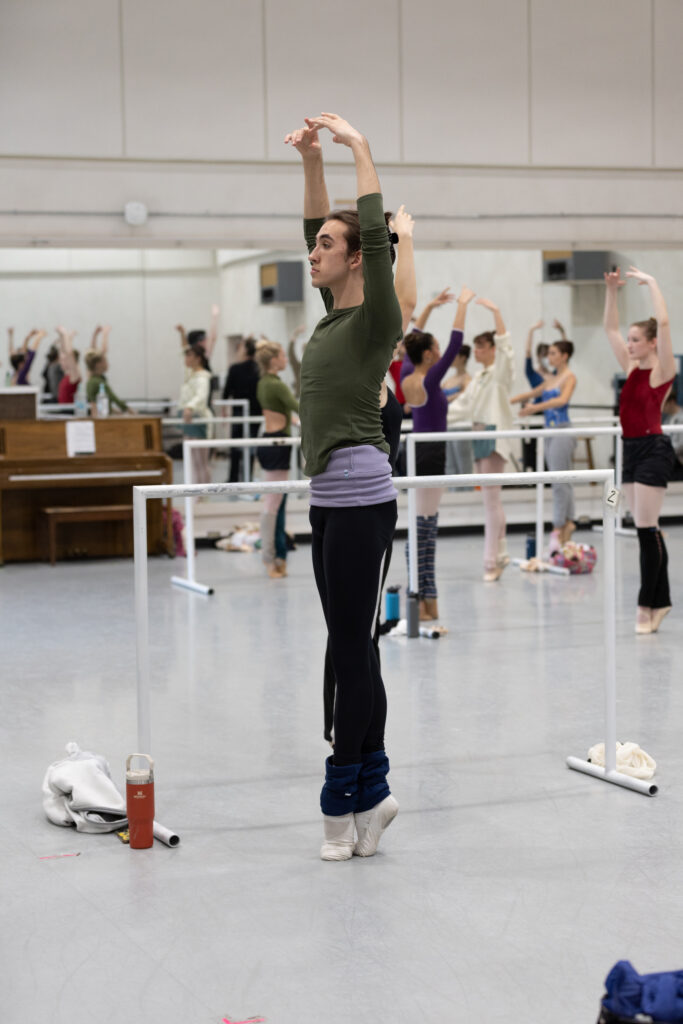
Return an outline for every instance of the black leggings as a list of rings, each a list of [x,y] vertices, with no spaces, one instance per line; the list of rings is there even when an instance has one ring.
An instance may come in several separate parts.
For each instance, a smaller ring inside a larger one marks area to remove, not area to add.
[[[325,653],[323,687],[324,738],[329,742],[333,742],[334,710],[336,694],[336,679],[330,651],[329,636]],[[385,553],[380,584],[380,598],[378,602],[372,640],[378,664],[381,673],[381,661],[379,644],[381,621],[381,598],[389,571],[393,550],[393,537]]]
[[[379,595],[383,559],[394,532],[397,515],[396,500],[377,505],[343,508],[311,507],[309,515],[312,531],[312,556],[314,573],[327,625],[329,650],[337,683],[334,717],[335,750],[333,759],[336,766],[360,763],[362,755],[383,749],[386,714],[386,695],[372,638]]]

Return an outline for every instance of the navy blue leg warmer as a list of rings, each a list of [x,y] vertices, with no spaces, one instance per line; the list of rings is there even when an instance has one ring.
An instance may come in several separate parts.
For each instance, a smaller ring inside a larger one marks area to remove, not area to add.
[[[360,812],[370,810],[391,794],[386,778],[390,768],[388,757],[383,749],[369,754],[364,754],[358,778],[358,794],[356,811]]]
[[[327,757],[325,764],[326,768],[325,781],[321,792],[320,803],[323,814],[331,816],[338,816],[356,812],[358,800],[358,780],[361,764],[344,765],[340,766],[334,765],[332,757]]]

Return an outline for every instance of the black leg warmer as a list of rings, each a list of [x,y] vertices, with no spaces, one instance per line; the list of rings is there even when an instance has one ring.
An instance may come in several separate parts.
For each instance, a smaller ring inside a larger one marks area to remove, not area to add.
[[[638,606],[656,608],[671,606],[668,573],[668,553],[660,530],[656,527],[637,528],[640,550],[640,562],[641,584],[638,599]]]

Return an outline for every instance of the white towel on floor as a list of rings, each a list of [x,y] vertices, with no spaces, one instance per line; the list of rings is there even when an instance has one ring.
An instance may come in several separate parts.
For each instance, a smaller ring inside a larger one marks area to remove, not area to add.
[[[66,747],[68,756],[50,765],[46,772],[42,786],[44,810],[49,820],[55,824],[65,826],[75,825],[78,832],[95,833],[111,832],[127,827],[126,807],[124,799],[112,781],[108,763],[102,756],[81,750],[76,743],[70,742]]]
[[[617,741],[616,754],[616,769],[621,773],[643,780],[650,780],[656,772],[656,763],[652,757],[643,750],[634,742],[621,743]],[[605,766],[605,743],[599,743],[590,748],[587,756],[587,760],[599,766]]]

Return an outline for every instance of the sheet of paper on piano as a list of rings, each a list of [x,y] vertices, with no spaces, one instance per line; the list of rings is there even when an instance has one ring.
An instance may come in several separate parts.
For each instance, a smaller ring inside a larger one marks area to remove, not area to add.
[[[66,438],[67,456],[72,457],[79,454],[92,454],[96,452],[95,437],[95,426],[94,422],[86,420],[80,420],[72,422],[65,423],[66,431]]]

